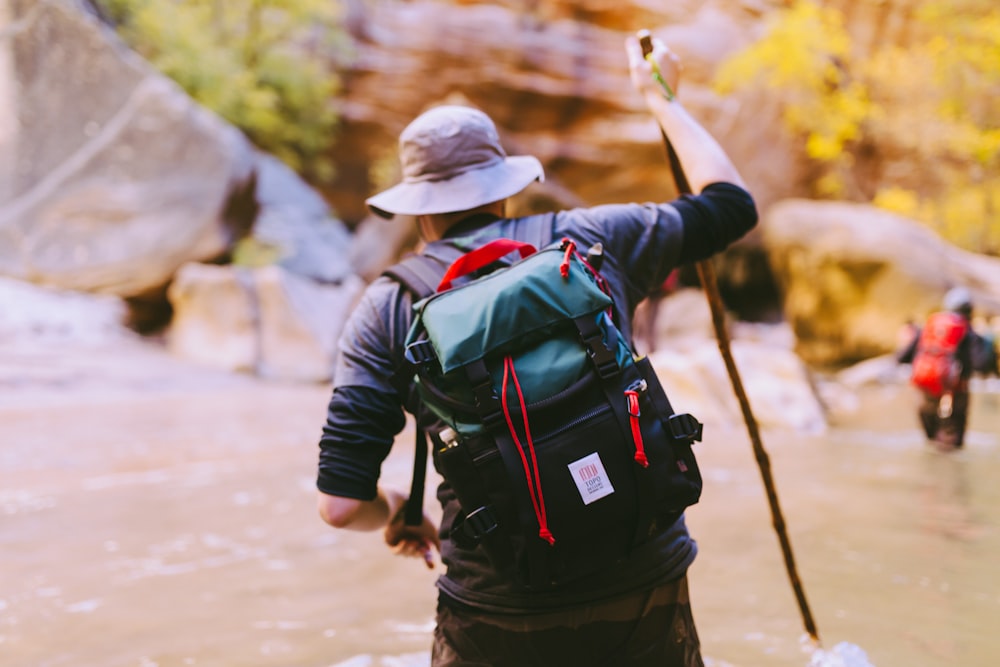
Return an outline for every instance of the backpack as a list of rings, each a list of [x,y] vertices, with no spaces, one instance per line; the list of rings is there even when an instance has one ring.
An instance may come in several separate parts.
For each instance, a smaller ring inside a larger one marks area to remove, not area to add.
[[[686,508],[699,500],[703,482],[691,446],[702,437],[702,425],[689,414],[675,414],[647,358],[637,358],[615,325],[612,298],[596,267],[580,254],[568,238],[537,251],[532,245],[500,238],[466,254],[449,266],[435,293],[415,303],[413,323],[406,338],[404,377],[415,384],[421,405],[417,422],[431,437],[435,467],[452,488],[462,511],[448,535],[459,547],[484,550],[493,567],[525,590],[552,590],[624,561],[632,550],[672,526]],[[497,261],[516,251],[518,260],[454,287],[463,276],[475,275],[496,266]],[[409,272],[390,270],[389,274],[405,281]],[[422,256],[411,257],[411,268]]]
[[[933,397],[939,397],[954,390],[960,383],[962,366],[957,356],[957,350],[968,329],[967,321],[955,312],[939,312],[931,315],[920,333],[912,365],[911,383],[915,386]]]

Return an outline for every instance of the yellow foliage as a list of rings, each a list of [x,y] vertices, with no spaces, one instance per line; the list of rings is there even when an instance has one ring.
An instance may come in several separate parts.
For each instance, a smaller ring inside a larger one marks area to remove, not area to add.
[[[809,2],[800,2],[772,16],[766,38],[755,43],[739,56],[724,63],[716,77],[716,89],[725,94],[751,85],[781,90],[785,101],[784,120],[793,132],[805,134],[806,155],[823,163],[839,162],[847,143],[859,138],[860,127],[875,110],[864,87],[850,80],[844,66],[851,44],[838,11]],[[816,186],[828,196],[842,193],[843,185],[838,174],[831,172]]]
[[[844,192],[844,184],[842,179],[838,173],[830,171],[818,178],[815,185],[817,192],[822,196],[833,199],[841,197]]]
[[[162,72],[176,81],[195,99],[244,131],[257,146],[271,153],[319,184],[332,177],[333,169],[326,154],[333,140],[337,120],[332,103],[339,86],[337,76],[327,69],[324,50],[333,48],[338,38],[340,3],[316,0],[99,0],[128,42]]]
[[[960,246],[979,249],[985,252],[1000,253],[1000,219],[997,215],[1000,202],[995,188],[992,184],[964,183],[949,189],[948,194],[940,200],[940,214],[939,223],[942,235]]]
[[[790,88],[804,92],[814,91],[839,80],[839,73],[832,59],[845,56],[850,46],[850,41],[843,29],[842,18],[835,10],[820,7],[811,2],[799,2],[789,10],[774,14],[768,22],[768,37],[752,45],[741,55],[724,63],[716,77],[716,88],[724,94],[748,85],[761,84],[771,87]]]
[[[947,238],[970,249],[1000,253],[1000,188],[989,187],[982,175],[1000,173],[1000,4],[993,0],[916,0],[915,25],[905,49],[890,42],[854,45],[839,11],[812,0],[799,0],[772,15],[765,37],[727,61],[717,72],[716,87],[723,94],[751,87],[766,87],[781,100],[787,129],[803,137],[806,155],[823,167],[812,186],[820,197],[858,197],[867,191],[878,206],[920,219],[940,230]],[[881,169],[887,157],[903,168]],[[909,183],[894,182],[894,177],[909,178]],[[878,181],[864,184],[860,179],[875,177]],[[910,185],[921,182],[919,195]]]
[[[281,247],[260,241],[252,236],[248,236],[237,241],[233,250],[231,261],[233,265],[251,268],[257,268],[272,265],[282,259],[285,253]]]
[[[878,207],[897,214],[913,218],[917,217],[920,203],[917,194],[910,190],[896,186],[890,186],[879,190],[872,203]]]

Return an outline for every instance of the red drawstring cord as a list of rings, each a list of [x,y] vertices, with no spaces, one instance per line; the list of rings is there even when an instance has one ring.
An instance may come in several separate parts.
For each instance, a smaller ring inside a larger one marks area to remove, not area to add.
[[[625,390],[625,395],[627,400],[630,424],[636,449],[634,460],[644,467],[648,467],[648,460],[644,449],[644,445],[640,428],[639,419],[640,413],[638,392],[631,390]]]
[[[613,300],[612,294],[609,285],[597,269],[592,266],[586,257],[585,257],[575,250],[575,242],[565,238],[562,240],[566,246],[566,254],[560,267],[560,272],[564,279],[568,276],[569,268],[569,256],[571,251],[575,254],[578,260],[587,268],[596,284],[601,291]],[[609,306],[606,311],[608,317],[613,319],[614,315],[613,306]]]
[[[571,257],[575,254],[576,248],[575,242],[564,238],[565,253],[562,261],[560,265],[560,274],[565,280],[569,275]]]
[[[508,355],[504,360],[504,370],[502,394],[502,400],[503,410],[508,427],[521,459],[529,489],[529,493],[540,528],[539,537],[547,541],[550,545],[554,545],[555,539],[547,525],[546,511],[535,452],[530,431],[526,407],[514,366],[512,358]],[[531,458],[530,466],[513,424],[509,409],[507,398],[508,378],[513,378],[520,405],[525,432],[525,436]],[[534,476],[530,473],[533,466]]]

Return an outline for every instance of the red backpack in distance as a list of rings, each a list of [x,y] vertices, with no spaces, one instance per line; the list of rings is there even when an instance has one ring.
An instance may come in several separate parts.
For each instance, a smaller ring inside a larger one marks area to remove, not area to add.
[[[911,382],[915,386],[936,398],[954,390],[959,382],[961,374],[961,365],[957,357],[957,350],[969,327],[965,319],[955,312],[941,312],[930,315],[921,332],[912,366]]]

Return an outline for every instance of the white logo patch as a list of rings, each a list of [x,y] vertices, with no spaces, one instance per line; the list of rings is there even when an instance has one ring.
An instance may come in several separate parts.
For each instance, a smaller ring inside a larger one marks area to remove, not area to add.
[[[567,465],[577,486],[584,504],[588,504],[613,493],[614,489],[598,454],[596,452]]]

